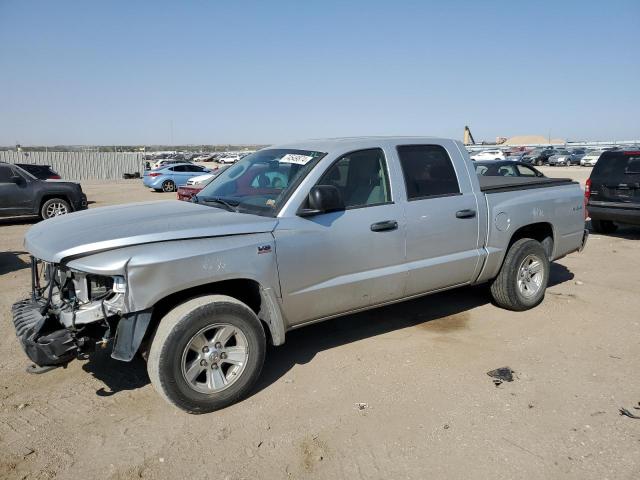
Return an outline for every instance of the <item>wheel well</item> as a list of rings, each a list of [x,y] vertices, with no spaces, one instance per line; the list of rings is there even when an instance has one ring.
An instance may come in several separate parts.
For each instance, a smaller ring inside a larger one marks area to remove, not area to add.
[[[545,250],[547,257],[551,260],[553,253],[554,242],[553,231],[551,224],[545,222],[541,222],[524,226],[514,232],[510,240],[507,250],[518,240],[524,238],[531,238],[540,242]]]
[[[244,303],[258,315],[261,309],[262,303],[260,292],[260,284],[254,280],[246,279],[234,279],[210,283],[194,287],[174,293],[158,301],[153,307],[153,311],[149,326],[147,329],[146,340],[152,338],[161,319],[171,310],[178,305],[192,298],[212,294],[218,294],[230,296]],[[271,341],[269,327],[263,319],[261,319],[265,332],[269,341]]]
[[[40,211],[45,202],[51,199],[55,199],[56,198],[61,199],[69,203],[70,206],[73,210],[73,206],[69,198],[64,194],[46,194],[40,199],[38,212],[39,211]]]

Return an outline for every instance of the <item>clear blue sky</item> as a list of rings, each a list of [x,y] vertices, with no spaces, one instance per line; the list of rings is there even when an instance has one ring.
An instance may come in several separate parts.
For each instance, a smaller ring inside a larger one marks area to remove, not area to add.
[[[461,138],[464,125],[469,125],[476,139],[493,139],[498,135],[539,134],[572,139],[640,139],[640,1],[412,1],[280,1],[274,0],[128,1],[0,0],[0,144],[131,144],[170,143],[173,121],[173,143],[272,143],[312,137],[391,134],[434,135]]]

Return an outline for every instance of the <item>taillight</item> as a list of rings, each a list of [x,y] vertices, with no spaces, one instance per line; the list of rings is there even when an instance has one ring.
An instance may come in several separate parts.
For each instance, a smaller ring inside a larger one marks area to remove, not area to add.
[[[161,173],[155,172],[151,172],[153,173],[149,173],[148,176],[153,177],[154,177],[162,175]]]
[[[591,192],[591,180],[589,177],[586,181],[585,188],[585,200],[588,200],[590,196]]]
[[[589,177],[586,181],[585,185],[584,200],[584,210],[585,220],[588,216],[587,206],[591,193],[591,180]]]
[[[60,179],[62,178],[58,175],[52,175],[47,178],[51,179]]]

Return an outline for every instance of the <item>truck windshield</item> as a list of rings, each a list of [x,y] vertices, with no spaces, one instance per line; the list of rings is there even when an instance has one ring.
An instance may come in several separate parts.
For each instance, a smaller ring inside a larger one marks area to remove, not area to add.
[[[247,156],[212,180],[204,189],[197,194],[197,202],[209,205],[228,209],[244,213],[250,213],[265,216],[274,216],[279,210],[299,183],[326,153],[313,151],[290,149],[265,149]]]

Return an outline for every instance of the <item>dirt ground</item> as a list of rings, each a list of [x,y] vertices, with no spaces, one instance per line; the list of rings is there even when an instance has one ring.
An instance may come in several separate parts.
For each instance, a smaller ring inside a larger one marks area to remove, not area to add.
[[[584,253],[571,255],[554,264],[546,300],[538,308],[519,314],[493,307],[484,287],[456,290],[319,324],[289,333],[285,346],[270,349],[259,386],[249,398],[227,409],[203,416],[189,416],[168,405],[152,390],[142,361],[129,364],[112,360],[106,351],[43,375],[28,375],[24,370],[28,363],[14,335],[9,306],[29,293],[29,273],[21,239],[33,221],[0,218],[0,479],[76,478],[180,478],[209,479],[263,478],[508,479],[640,479],[640,421],[618,415],[620,406],[640,415],[638,371],[640,356],[640,228],[623,228],[613,235],[592,235]],[[141,200],[175,198],[172,194],[152,193],[135,181],[83,184],[93,207]],[[486,372],[507,365],[517,372],[515,381],[495,387]],[[549,176],[569,176],[585,183],[588,168],[543,168]]]

